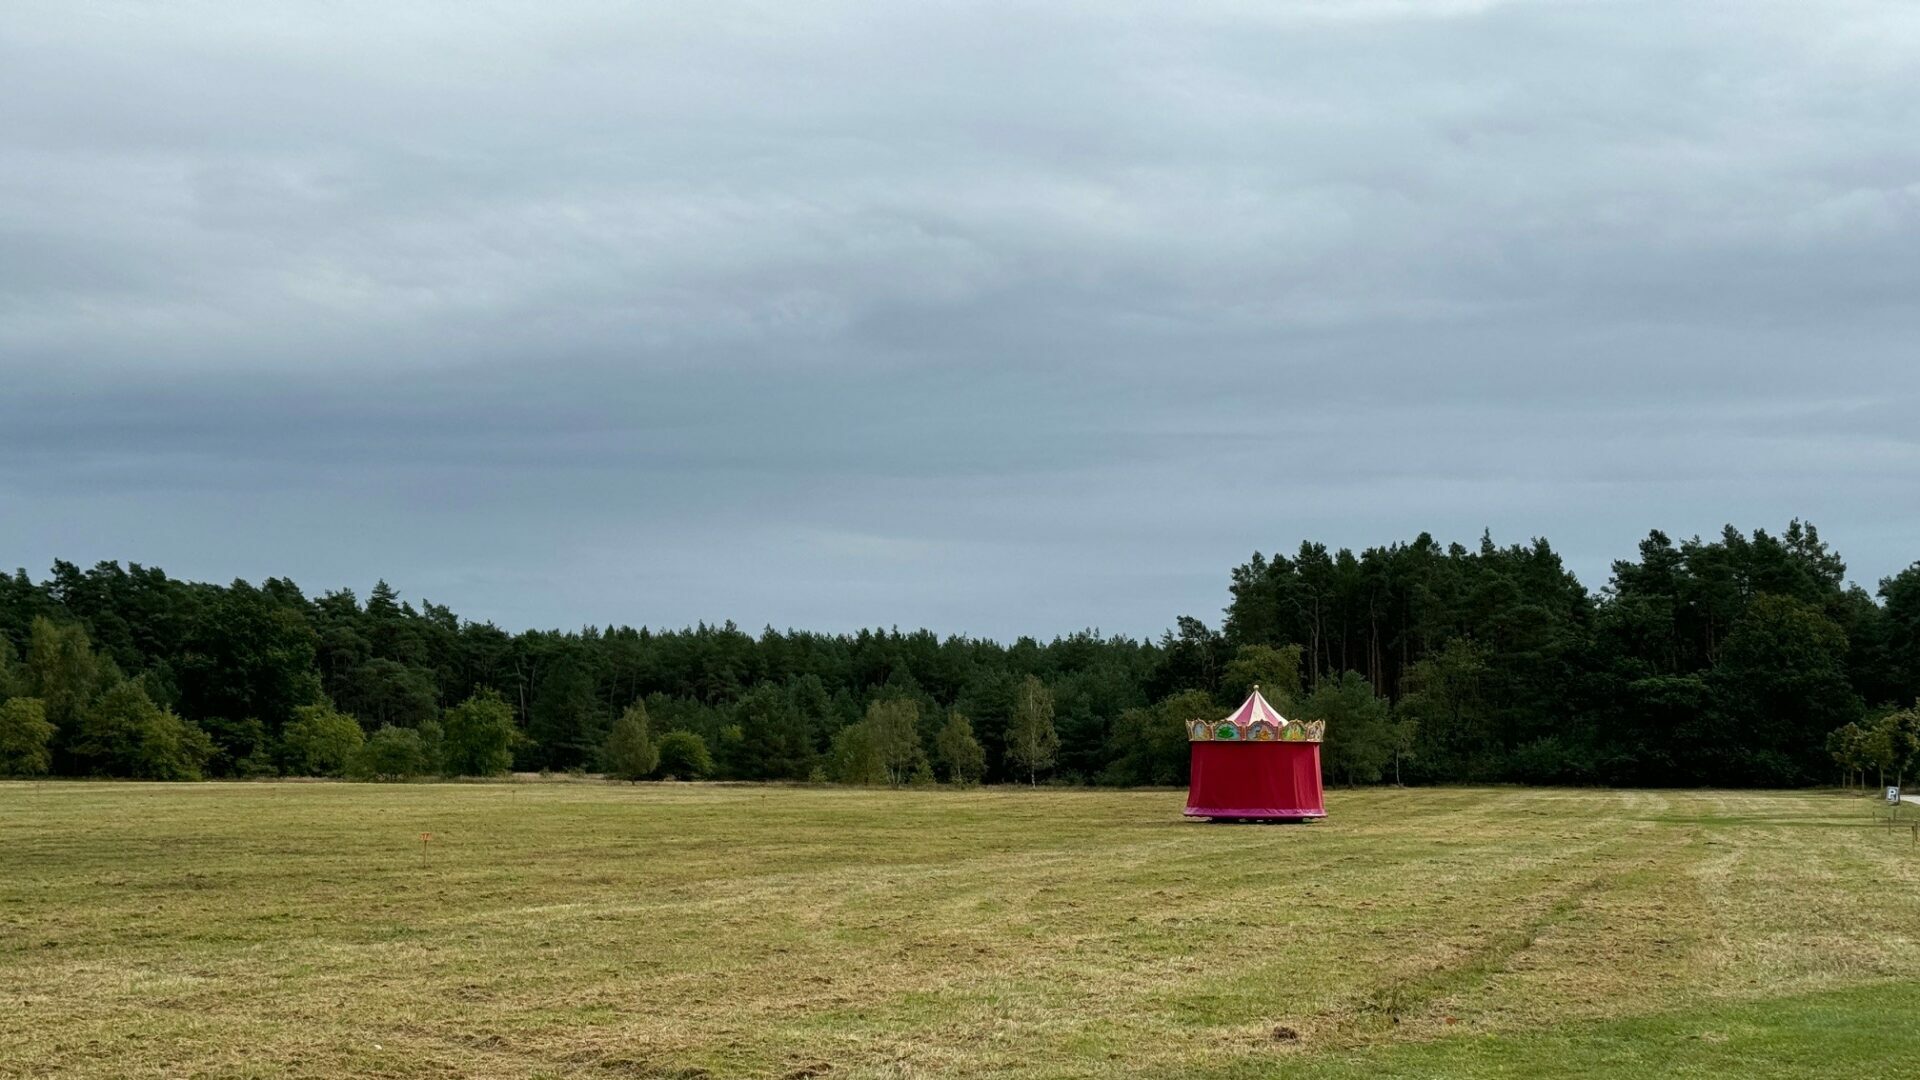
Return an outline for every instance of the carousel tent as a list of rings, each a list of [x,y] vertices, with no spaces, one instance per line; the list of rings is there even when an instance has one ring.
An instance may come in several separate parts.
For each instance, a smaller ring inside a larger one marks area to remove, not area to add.
[[[1186,815],[1216,819],[1300,820],[1325,816],[1320,767],[1320,745],[1324,732],[1324,721],[1287,721],[1255,688],[1236,711],[1218,721],[1194,720],[1188,724],[1191,753],[1191,780]]]

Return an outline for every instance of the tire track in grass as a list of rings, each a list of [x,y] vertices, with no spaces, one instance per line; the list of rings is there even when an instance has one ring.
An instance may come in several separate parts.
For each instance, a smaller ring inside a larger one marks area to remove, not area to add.
[[[1623,940],[1608,912],[1622,904],[1623,882],[1637,882],[1656,888],[1686,860],[1687,835],[1659,836],[1651,826],[1633,824],[1626,832],[1604,835],[1614,823],[1604,820],[1601,840],[1555,847],[1556,858],[1535,863],[1500,881],[1501,891],[1486,890],[1474,897],[1478,917],[1484,919],[1489,903],[1505,920],[1459,944],[1456,929],[1445,920],[1427,924],[1430,935],[1416,954],[1388,960],[1374,969],[1387,972],[1348,992],[1313,1015],[1281,1024],[1299,1026],[1314,1047],[1357,1045],[1387,1039],[1425,1038],[1462,1024],[1471,1029],[1524,1026],[1538,1018],[1546,1004],[1557,1010],[1579,1005],[1597,976],[1609,974],[1623,961],[1644,959],[1646,941]],[[1567,966],[1578,972],[1570,985],[1530,977],[1535,967],[1562,977]],[[1545,946],[1559,960],[1534,964],[1529,959]],[[1269,1032],[1247,1032],[1251,1042],[1266,1039]],[[1648,930],[1644,934],[1680,935],[1675,930]],[[1596,927],[1580,927],[1599,913]],[[1669,939],[1651,941],[1663,951]]]

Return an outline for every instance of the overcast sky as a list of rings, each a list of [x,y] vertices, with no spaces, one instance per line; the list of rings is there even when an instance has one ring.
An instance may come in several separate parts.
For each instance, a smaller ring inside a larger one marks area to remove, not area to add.
[[[1232,564],[1309,538],[1356,547],[1432,532],[1443,541],[1550,539],[1590,587],[1653,526],[1679,536],[1813,519],[1866,586],[1920,557],[1920,3],[1367,0],[991,3],[282,2],[127,4],[10,0],[0,28],[0,564],[136,560],[196,580],[289,575],[311,592],[377,580],[509,628],[720,621],[838,630],[892,624],[980,634],[1157,633],[1183,612],[1217,621]]]

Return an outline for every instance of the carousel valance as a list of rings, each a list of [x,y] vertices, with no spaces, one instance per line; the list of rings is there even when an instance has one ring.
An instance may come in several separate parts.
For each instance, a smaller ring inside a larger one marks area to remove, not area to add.
[[[1325,721],[1286,721],[1279,725],[1263,720],[1255,721],[1243,727],[1232,721],[1211,721],[1195,720],[1188,723],[1189,741],[1247,741],[1260,742],[1275,741],[1320,743],[1324,740]]]
[[[1218,720],[1190,720],[1187,725],[1190,741],[1255,742],[1323,742],[1325,724],[1323,720],[1305,721],[1284,719],[1267,701],[1256,686],[1243,704],[1228,717]]]

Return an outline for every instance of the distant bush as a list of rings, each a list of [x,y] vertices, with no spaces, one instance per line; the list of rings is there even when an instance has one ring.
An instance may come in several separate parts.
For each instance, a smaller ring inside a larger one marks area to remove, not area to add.
[[[1190,752],[1186,722],[1196,719],[1215,719],[1219,714],[1217,703],[1208,692],[1191,690],[1174,694],[1153,705],[1122,710],[1109,738],[1114,757],[1099,779],[1104,783],[1119,786],[1146,785],[1185,785],[1188,781]]]
[[[76,757],[87,762],[92,771],[107,775],[163,780],[198,780],[214,747],[204,730],[154,703],[138,680],[125,680],[115,684],[84,710],[72,749]]]
[[[712,774],[714,764],[711,754],[704,740],[696,733],[688,731],[671,731],[662,736],[658,743],[656,772],[661,776],[685,780],[701,779]]]
[[[200,720],[200,725],[208,734],[214,748],[207,765],[207,772],[212,776],[254,778],[274,775],[277,771],[273,765],[269,751],[271,743],[263,723],[255,716],[234,720],[223,717],[213,717]]]
[[[348,775],[356,779],[387,781],[404,780],[430,772],[433,764],[425,742],[417,730],[384,725],[353,754],[348,766]]]
[[[281,741],[285,770],[290,775],[325,776],[342,776],[366,739],[358,722],[352,717],[339,712],[327,704],[294,708],[294,719],[286,725]]]
[[[479,691],[460,704],[445,711],[441,770],[449,776],[494,776],[508,772],[512,763],[512,745],[516,733],[511,708],[497,691],[487,688]]]

